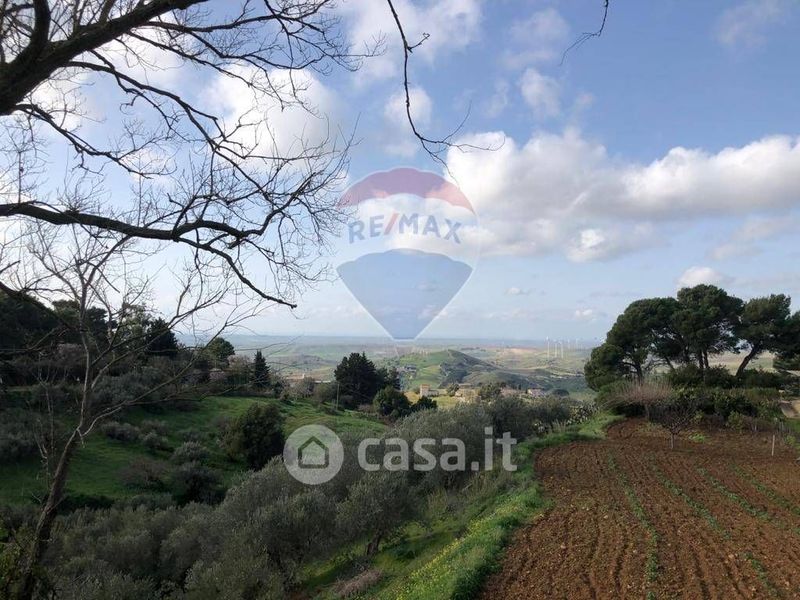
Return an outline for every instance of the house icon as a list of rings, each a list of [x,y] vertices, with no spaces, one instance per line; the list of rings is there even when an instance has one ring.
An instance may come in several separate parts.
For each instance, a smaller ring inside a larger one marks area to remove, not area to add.
[[[315,436],[310,436],[298,449],[298,464],[301,469],[327,469],[330,465],[330,452],[327,446]]]

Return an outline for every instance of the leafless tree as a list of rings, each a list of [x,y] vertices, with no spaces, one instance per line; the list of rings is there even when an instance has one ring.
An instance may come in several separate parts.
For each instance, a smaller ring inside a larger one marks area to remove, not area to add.
[[[381,41],[354,53],[344,38],[332,0],[298,0],[223,2],[192,0],[11,0],[0,3],[0,136],[4,140],[0,176],[0,219],[21,216],[60,226],[77,225],[99,228],[136,238],[176,244],[225,264],[251,292],[266,300],[293,306],[293,291],[320,275],[312,266],[328,235],[339,223],[335,192],[345,169],[351,137],[335,130],[317,139],[276,139],[275,128],[287,109],[307,110],[309,118],[324,120],[307,97],[310,73],[325,74],[335,68],[357,69],[361,59],[379,50]],[[33,182],[47,151],[53,145],[60,154],[68,148],[67,168],[104,179],[134,177],[140,189],[127,197],[80,206],[55,201],[49,181]],[[191,90],[191,82],[206,81],[213,75],[228,85],[242,85],[253,97],[252,110],[228,116],[200,90]],[[259,267],[268,266],[271,278],[259,280],[248,271],[248,260],[255,258]],[[106,109],[101,129],[86,99],[89,89],[93,103]],[[179,82],[165,75],[164,64],[191,76]]]
[[[698,400],[694,395],[678,396],[673,395],[669,398],[664,398],[660,401],[653,404],[650,409],[650,417],[651,421],[661,426],[670,434],[670,449],[674,449],[675,439],[695,422],[699,408]]]
[[[18,598],[31,598],[35,590],[35,572],[49,541],[52,525],[64,496],[72,459],[79,446],[106,419],[134,405],[168,400],[181,391],[178,384],[186,379],[193,366],[192,358],[175,362],[129,394],[102,395],[103,386],[113,380],[122,365],[130,364],[143,355],[152,339],[139,320],[150,298],[150,280],[141,264],[147,257],[136,238],[124,234],[75,225],[64,227],[34,221],[25,223],[15,237],[14,249],[25,264],[7,272],[11,285],[3,283],[3,287],[25,289],[26,296],[65,300],[74,308],[69,317],[59,316],[64,330],[77,337],[82,369],[72,423],[60,443],[42,447],[48,469],[48,489],[20,573]],[[198,277],[191,262],[183,271],[174,273],[175,290],[174,311],[165,319],[164,330],[185,329],[212,340],[218,332],[253,315],[260,303],[242,301],[237,277],[232,273],[216,273],[214,277]],[[104,313],[104,330],[99,332],[91,311]]]

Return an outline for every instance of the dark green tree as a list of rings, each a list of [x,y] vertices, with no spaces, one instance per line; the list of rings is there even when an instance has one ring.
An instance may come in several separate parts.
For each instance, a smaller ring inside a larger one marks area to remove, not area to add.
[[[781,370],[800,371],[800,312],[796,312],[788,321],[780,340],[779,349],[774,362],[775,368]]]
[[[219,368],[226,368],[228,365],[228,359],[235,354],[235,349],[231,343],[221,337],[216,337],[207,344],[203,352],[207,356],[214,367]]]
[[[268,387],[270,383],[270,371],[261,351],[257,350],[253,361],[252,372],[252,383],[254,387],[261,389]]]
[[[625,378],[630,373],[624,364],[624,355],[621,349],[609,343],[605,343],[593,349],[589,360],[584,367],[584,373],[587,384],[592,390],[599,391],[604,387],[615,382]]]
[[[107,322],[107,313],[105,309],[97,307],[87,307],[85,316],[81,317],[78,302],[71,300],[58,300],[53,303],[53,311],[63,326],[64,332],[61,337],[62,342],[77,344],[81,342],[80,329],[80,323],[85,323],[96,345],[101,348],[105,348],[109,331],[115,328],[116,324]]]
[[[791,324],[791,298],[782,294],[766,296],[768,297],[755,298],[745,303],[741,313],[740,321],[736,330],[737,335],[747,346],[747,351],[737,371],[737,377],[741,377],[751,361],[766,351],[780,351]]]
[[[249,468],[257,470],[262,468],[273,457],[282,453],[285,440],[283,429],[284,420],[277,406],[273,404],[256,403],[250,406],[246,412],[236,420],[226,435],[226,444],[229,454],[243,456]]]
[[[381,415],[397,418],[408,415],[412,412],[412,406],[407,397],[402,391],[390,386],[386,386],[377,392],[375,396],[374,403],[375,407]]]
[[[716,354],[738,350],[739,340],[736,333],[744,303],[741,299],[731,296],[724,290],[716,286],[704,284],[689,288],[684,288],[679,291],[677,297],[679,306],[673,318],[674,325],[703,373],[710,368],[709,357]]]
[[[622,367],[630,371],[640,382],[651,366],[650,359],[653,339],[652,332],[647,322],[650,314],[648,301],[636,301],[627,307],[625,311],[619,316],[606,337],[606,343],[618,349],[619,359]]]
[[[401,379],[398,370],[394,367],[388,368],[382,367],[377,370],[378,388],[380,389],[388,386],[397,389],[401,389]]]
[[[0,355],[12,356],[22,351],[30,350],[53,342],[60,324],[54,313],[38,301],[23,295],[12,296],[0,291]]]
[[[414,412],[424,410],[436,410],[438,407],[437,401],[433,400],[427,396],[421,396],[417,402],[413,404],[412,409]]]
[[[380,378],[373,362],[368,359],[365,354],[353,353],[343,359],[335,370],[335,378],[340,387],[340,397],[345,399],[345,405],[352,408],[358,405],[371,403],[380,387]]]
[[[148,340],[146,354],[154,356],[164,356],[172,359],[176,357],[179,351],[180,347],[176,337],[166,321],[161,318],[157,318],[146,323],[146,336]]]

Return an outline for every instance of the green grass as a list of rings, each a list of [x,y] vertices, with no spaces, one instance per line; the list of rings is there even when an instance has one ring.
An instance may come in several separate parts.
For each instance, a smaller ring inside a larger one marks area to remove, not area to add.
[[[576,441],[580,441],[602,439],[605,435],[605,431],[611,424],[624,418],[624,417],[607,413],[601,413],[590,419],[576,427],[569,428],[564,431],[550,434],[544,437],[536,439],[531,441],[532,448],[539,449],[568,443]]]
[[[442,598],[461,599],[471,598],[480,588],[486,576],[491,572],[512,531],[525,522],[545,505],[536,486],[532,486],[527,489],[511,494],[499,500],[497,507],[487,515],[471,523],[464,534],[446,546],[422,566],[374,597],[387,600],[402,600]]]
[[[525,442],[515,446],[515,462],[520,468],[513,474],[495,471],[478,475],[479,480],[466,491],[457,491],[452,494],[453,501],[460,504],[456,507],[437,507],[436,501],[428,512],[433,522],[411,524],[404,528],[397,540],[386,544],[370,566],[383,571],[383,579],[360,597],[384,600],[468,599],[474,596],[490,573],[498,566],[511,534],[519,526],[530,521],[548,505],[536,484],[533,468],[533,458],[536,451],[542,448],[577,440],[591,440],[603,437],[605,428],[618,418],[601,414],[579,426],[573,427],[564,432]],[[353,564],[342,560],[334,562],[307,582],[311,590],[348,573]],[[510,478],[504,486],[499,483],[498,477]],[[316,598],[333,597],[324,592]],[[487,488],[482,491],[479,484],[484,484]]]
[[[208,465],[218,471],[224,483],[228,484],[245,469],[244,463],[229,459],[219,446],[219,419],[234,419],[241,415],[254,403],[265,402],[278,403],[285,420],[285,430],[287,435],[300,426],[313,423],[325,425],[338,433],[355,432],[363,433],[383,431],[384,425],[370,417],[354,411],[342,411],[330,414],[310,403],[299,401],[285,403],[272,399],[237,397],[210,397],[199,401],[195,409],[190,411],[172,410],[160,413],[149,412],[141,408],[131,409],[120,419],[138,426],[144,420],[162,420],[168,429],[167,439],[173,449],[183,442],[181,431],[194,430],[203,436],[204,444],[210,452]],[[122,471],[134,461],[146,459],[168,463],[172,451],[149,452],[140,442],[128,443],[108,439],[98,430],[86,438],[74,457],[67,487],[67,495],[74,497],[90,497],[112,501],[128,498],[142,492],[125,484],[121,477]],[[35,458],[11,465],[0,465],[0,503],[20,504],[38,501],[45,492],[46,484],[41,462]]]

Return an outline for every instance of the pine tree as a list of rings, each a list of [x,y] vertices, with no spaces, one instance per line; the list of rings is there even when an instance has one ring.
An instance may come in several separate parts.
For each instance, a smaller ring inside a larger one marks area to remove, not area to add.
[[[253,385],[258,388],[263,388],[269,386],[270,378],[269,368],[260,350],[256,352],[253,363]]]

